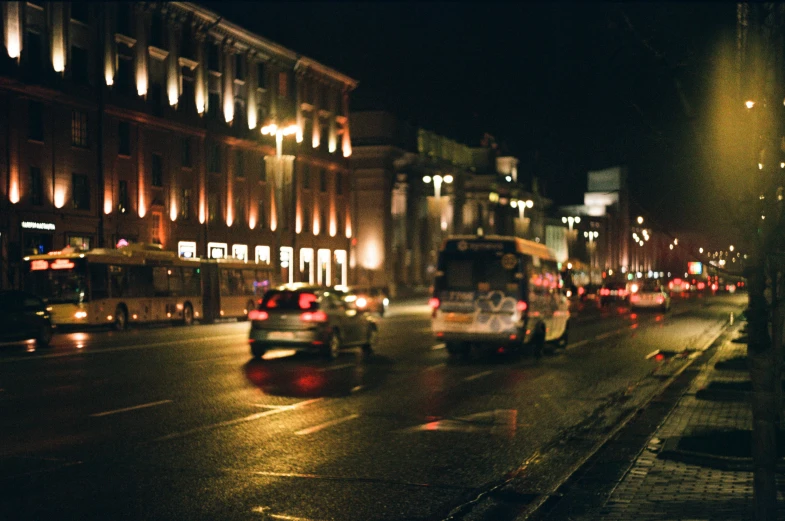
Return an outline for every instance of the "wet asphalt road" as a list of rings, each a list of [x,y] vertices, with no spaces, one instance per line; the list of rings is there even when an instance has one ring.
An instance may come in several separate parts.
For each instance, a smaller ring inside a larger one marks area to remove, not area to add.
[[[420,303],[397,304],[380,323],[379,344],[370,358],[349,350],[333,363],[303,356],[251,361],[247,341],[247,323],[135,329],[124,333],[105,331],[56,335],[53,348],[28,352],[26,346],[0,346],[0,520],[130,519],[191,520],[418,520],[477,517],[467,503],[507,476],[526,474],[532,493],[559,481],[587,447],[582,441],[601,440],[620,419],[646,401],[688,358],[652,355],[706,347],[727,323],[729,313],[744,309],[745,294],[676,300],[670,313],[636,313],[615,307],[601,311],[590,305],[578,312],[571,331],[570,346],[540,359],[498,355],[451,361],[443,347],[431,337],[428,308]]]

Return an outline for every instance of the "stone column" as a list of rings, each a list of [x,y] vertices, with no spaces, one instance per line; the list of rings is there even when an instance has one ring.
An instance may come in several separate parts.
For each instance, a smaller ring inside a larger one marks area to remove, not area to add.
[[[254,129],[261,123],[257,121],[258,112],[257,97],[257,58],[255,53],[251,51],[247,56],[247,69],[248,73],[246,77],[246,98],[247,120],[249,129]]]
[[[105,3],[102,11],[104,34],[104,58],[103,62],[104,78],[107,86],[112,86],[114,81],[115,73],[116,55],[116,48],[114,24],[116,13],[115,4],[111,3]]]
[[[67,59],[67,45],[66,41],[67,27],[65,18],[67,10],[63,2],[53,2],[50,4],[51,20],[51,45],[50,49],[53,69],[57,72],[62,74],[65,70]]]
[[[296,142],[299,143],[303,142],[304,131],[303,131],[305,123],[302,111],[303,93],[307,79],[302,71],[295,69],[295,89],[296,93],[295,104],[295,112],[296,124],[298,128],[296,135]]]
[[[168,43],[167,47],[169,52],[167,59],[167,92],[169,105],[173,107],[177,105],[181,93],[180,88],[179,46],[179,42],[176,36],[182,25],[171,18],[165,16],[163,22],[167,25]]]
[[[205,54],[205,43],[207,35],[202,28],[198,27],[194,30],[195,46],[195,53],[198,64],[196,70],[195,79],[194,94],[196,109],[200,116],[204,116],[208,108],[208,83],[207,62]]]
[[[337,128],[336,124],[337,104],[337,98],[335,90],[329,86],[324,87],[329,89],[328,107],[324,108],[329,111],[328,145],[328,149],[330,153],[334,153],[337,148]]]
[[[145,7],[140,4],[136,4],[134,12],[135,13],[136,35],[135,54],[136,84],[138,96],[146,97],[148,90],[148,68],[147,31],[147,13]]]
[[[347,158],[351,156],[352,151],[351,146],[349,122],[349,92],[347,88],[344,88],[342,95],[342,112],[345,119],[343,124],[342,149],[343,157]]]
[[[313,101],[312,120],[312,148],[318,148],[321,143],[321,137],[320,118],[319,111],[322,107],[320,105],[321,93],[324,86],[321,82],[315,82],[315,98]]]
[[[23,2],[15,1],[3,2],[4,38],[6,50],[10,58],[15,59],[19,59],[23,49],[24,37],[23,24],[24,18],[23,14],[24,6]]]

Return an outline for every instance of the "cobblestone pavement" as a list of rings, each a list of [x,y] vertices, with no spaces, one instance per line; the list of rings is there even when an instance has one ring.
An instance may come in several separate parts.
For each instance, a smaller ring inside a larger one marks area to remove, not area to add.
[[[733,392],[723,394],[722,389],[737,388],[750,380],[747,370],[721,370],[714,367],[717,362],[724,362],[746,354],[746,345],[734,343],[729,339],[718,347],[665,421],[657,430],[601,508],[569,519],[577,520],[600,519],[609,521],[624,520],[681,520],[685,521],[710,520],[747,520],[753,518],[753,473],[747,470],[730,470],[742,468],[738,461],[720,457],[701,457],[701,453],[692,453],[689,458],[669,456],[674,453],[678,456],[678,441],[685,437],[720,431],[750,430],[752,422],[752,414],[745,393]],[[779,519],[785,519],[785,509],[781,509]],[[778,486],[783,490],[784,479]],[[709,392],[717,388],[720,392]]]

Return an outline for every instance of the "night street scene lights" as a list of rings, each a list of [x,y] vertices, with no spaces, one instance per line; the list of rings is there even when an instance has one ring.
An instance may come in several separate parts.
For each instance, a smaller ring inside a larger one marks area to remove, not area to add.
[[[572,231],[573,229],[573,224],[578,224],[581,222],[581,218],[578,216],[570,216],[568,217],[562,217],[562,223],[564,223],[568,224],[569,230]]]
[[[643,224],[644,220],[642,216],[638,216],[637,218],[637,222],[639,225]]]
[[[448,184],[452,184],[454,179],[452,175],[448,174],[444,176],[437,174],[432,177],[428,175],[423,176],[423,182],[427,184],[433,182],[434,188],[434,194],[437,199],[441,197],[441,189],[442,183]]]
[[[276,139],[276,157],[280,159],[282,156],[282,149],[283,137],[295,134],[301,129],[295,124],[293,124],[286,127],[279,127],[274,123],[261,127],[261,135],[273,135]]]

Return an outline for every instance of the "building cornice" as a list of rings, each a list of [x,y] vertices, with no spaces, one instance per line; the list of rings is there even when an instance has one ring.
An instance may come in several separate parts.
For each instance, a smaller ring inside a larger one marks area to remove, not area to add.
[[[311,70],[341,83],[351,90],[357,87],[358,82],[352,78],[311,59],[249,31],[233,23],[226,20],[221,16],[192,2],[167,2],[168,6],[179,10],[184,13],[192,13],[197,20],[206,25],[210,26],[212,32],[216,32],[245,46],[261,55],[268,55],[272,59],[290,62],[296,70],[301,69]]]

